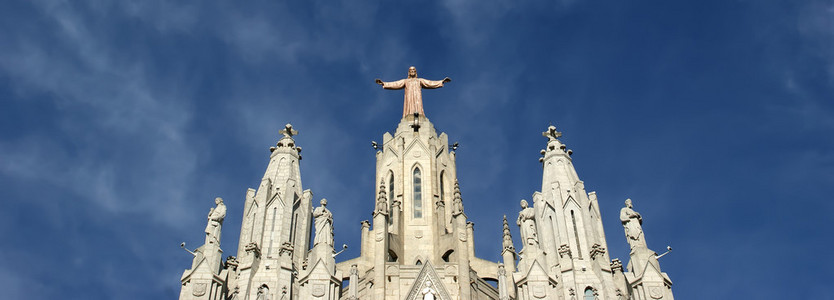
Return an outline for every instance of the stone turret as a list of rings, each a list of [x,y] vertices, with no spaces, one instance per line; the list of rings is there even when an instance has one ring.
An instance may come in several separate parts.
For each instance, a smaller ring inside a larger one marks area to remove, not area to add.
[[[630,259],[627,267],[628,272],[624,273],[630,291],[636,300],[663,299],[673,299],[671,287],[672,283],[667,274],[661,271],[657,253],[648,248],[642,228],[643,217],[633,209],[632,200],[628,198],[620,213],[620,218],[624,228],[626,238],[630,246]],[[622,271],[622,266],[620,263],[618,271]]]
[[[373,229],[367,231],[360,257],[338,263],[337,269],[347,275],[355,264],[359,282],[352,280],[348,292],[356,294],[358,298],[368,297],[376,299],[401,299],[408,296],[417,285],[424,285],[428,282],[417,282],[415,278],[426,278],[437,275],[437,280],[430,280],[434,289],[446,291],[454,298],[470,299],[479,295],[497,295],[497,290],[484,280],[497,280],[498,264],[475,257],[474,244],[474,224],[467,220],[456,171],[454,150],[450,148],[447,134],[436,132],[433,124],[422,114],[409,114],[401,119],[394,134],[385,133],[381,144],[375,144],[377,169],[376,176],[378,184],[374,201]]]
[[[184,243],[180,246],[188,251],[193,257],[191,269],[185,270],[181,278],[182,287],[179,299],[187,300],[224,300],[228,290],[226,283],[230,269],[233,273],[235,268],[234,256],[229,258],[230,263],[225,268],[221,268],[222,251],[220,247],[220,238],[221,226],[226,214],[226,209],[222,199],[218,197],[215,201],[216,206],[209,211],[207,224],[205,232],[206,236],[204,244],[193,251],[187,250]]]
[[[279,299],[283,295],[290,295],[300,290],[296,277],[306,264],[311,233],[312,192],[303,190],[299,167],[301,148],[296,143],[294,137],[299,133],[289,123],[279,133],[284,136],[270,150],[269,162],[258,189],[249,189],[246,194],[238,251],[239,264],[237,285],[233,287],[240,291],[240,297],[254,299],[259,293],[269,293],[270,299]]]

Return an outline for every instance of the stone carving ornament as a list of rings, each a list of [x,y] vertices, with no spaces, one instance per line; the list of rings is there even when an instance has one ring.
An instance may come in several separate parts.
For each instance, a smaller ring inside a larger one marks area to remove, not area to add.
[[[192,294],[194,296],[198,296],[196,297],[202,296],[206,293],[207,289],[207,283],[195,283],[193,287],[191,288],[193,289]]]
[[[502,243],[503,249],[513,251],[515,250],[513,244],[511,234],[506,216],[505,214],[503,217],[503,239]]]

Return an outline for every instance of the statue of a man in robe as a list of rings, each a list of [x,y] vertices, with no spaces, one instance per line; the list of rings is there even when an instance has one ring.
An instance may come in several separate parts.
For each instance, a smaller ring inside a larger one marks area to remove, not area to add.
[[[620,218],[623,225],[626,237],[631,249],[638,247],[647,247],[643,238],[642,222],[642,218],[640,214],[633,210],[632,201],[630,198],[625,201],[625,207],[621,209]]]
[[[521,237],[525,247],[528,245],[538,245],[537,232],[536,234],[535,211],[533,208],[528,206],[528,202],[525,200],[521,200],[520,205],[522,209],[519,214],[517,225],[520,226]]]
[[[216,207],[210,209],[210,211],[207,217],[208,219],[208,223],[205,230],[206,236],[206,243],[215,243],[219,244],[222,223],[226,215],[226,207],[223,203],[223,199],[219,197],[215,198]]]
[[[384,89],[390,89],[394,90],[405,89],[404,94],[403,118],[404,117],[415,114],[424,115],[421,92],[421,88],[434,89],[443,87],[443,84],[452,81],[448,76],[442,80],[433,81],[417,77],[417,72],[415,67],[411,66],[408,71],[408,77],[397,81],[389,82],[384,82],[379,79],[374,80],[377,84],[382,85]]]
[[[314,219],[315,217],[315,223],[316,233],[314,241],[314,246],[320,243],[325,243],[330,246],[334,245],[333,244],[333,225],[332,227],[333,220],[332,213],[326,208],[327,202],[326,198],[320,201],[320,206],[314,209],[313,214]]]

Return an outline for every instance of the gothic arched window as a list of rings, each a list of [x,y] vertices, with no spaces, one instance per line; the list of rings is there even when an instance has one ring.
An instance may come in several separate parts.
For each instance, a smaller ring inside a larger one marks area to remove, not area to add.
[[[575,236],[575,240],[577,248],[578,255],[581,260],[582,257],[582,253],[577,226],[576,219],[575,215],[573,210],[570,211]]]
[[[389,206],[389,212],[392,211],[394,199],[395,199],[394,194],[394,175],[392,171],[389,171],[388,196]]]
[[[584,292],[584,300],[595,300],[596,298],[592,287],[587,287]]]
[[[422,187],[421,172],[419,168],[415,168],[413,172],[413,187],[414,187],[412,200],[413,204],[413,218],[422,218]]]
[[[440,197],[441,201],[445,203],[445,171],[442,171],[440,177],[440,182],[439,186],[440,190]]]

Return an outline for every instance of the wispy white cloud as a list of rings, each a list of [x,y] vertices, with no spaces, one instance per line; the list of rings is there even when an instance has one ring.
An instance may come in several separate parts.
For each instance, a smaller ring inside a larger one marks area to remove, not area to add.
[[[826,71],[827,71],[829,85],[834,85],[834,4],[829,1],[810,1],[801,6],[797,18],[798,24],[796,24],[798,32],[806,39],[804,44],[806,51],[824,61]]]
[[[184,133],[191,114],[189,106],[173,100],[188,97],[188,93],[149,75],[141,57],[128,57],[105,42],[101,28],[97,28],[71,5],[47,2],[37,4],[47,22],[38,25],[53,29],[54,38],[25,32],[9,37],[11,42],[0,48],[0,66],[13,80],[20,96],[44,94],[50,95],[51,104],[67,114],[54,116],[59,128],[51,128],[49,132],[33,133],[22,141],[4,141],[0,146],[4,157],[15,157],[14,161],[4,160],[2,171],[17,177],[39,178],[46,184],[75,191],[82,198],[116,213],[150,211],[164,204],[171,209],[154,216],[160,221],[174,225],[185,201],[181,187],[189,180],[194,169],[195,159],[188,155],[189,143]],[[78,145],[76,153],[70,153],[55,140],[70,140]],[[166,174],[167,178],[159,178],[157,174]],[[181,78],[165,78],[181,82]]]

